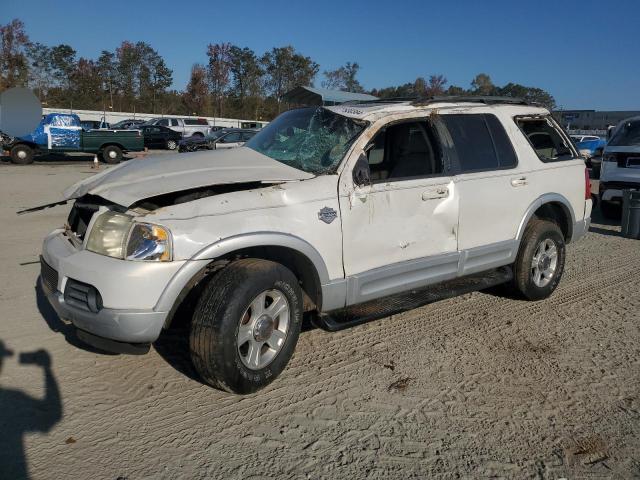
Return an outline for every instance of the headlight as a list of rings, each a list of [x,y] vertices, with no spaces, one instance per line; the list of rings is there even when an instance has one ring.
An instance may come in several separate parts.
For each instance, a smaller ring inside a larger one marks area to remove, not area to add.
[[[110,211],[100,214],[90,231],[86,246],[87,250],[100,254],[121,259],[133,260],[170,261],[172,256],[171,251],[171,239],[170,232],[164,227],[147,223],[137,223],[128,215]]]
[[[134,223],[129,235],[126,252],[126,259],[133,260],[171,261],[171,239],[169,231],[163,227],[156,225],[145,223]]]
[[[131,228],[132,220],[130,216],[116,212],[108,211],[99,215],[95,221],[89,235],[86,246],[87,250],[104,255],[117,258],[124,258],[124,252],[129,232]]]

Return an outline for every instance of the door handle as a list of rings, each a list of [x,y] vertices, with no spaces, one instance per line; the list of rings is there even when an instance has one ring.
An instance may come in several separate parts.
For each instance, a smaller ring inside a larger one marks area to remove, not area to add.
[[[524,177],[512,178],[511,181],[511,185],[514,187],[526,186],[528,183],[527,178],[523,176]]]
[[[432,199],[446,198],[449,194],[449,189],[446,187],[439,187],[432,189],[422,192],[422,200],[425,201]]]

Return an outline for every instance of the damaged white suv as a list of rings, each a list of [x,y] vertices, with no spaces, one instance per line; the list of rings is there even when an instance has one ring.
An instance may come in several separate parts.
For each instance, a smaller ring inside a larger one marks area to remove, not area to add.
[[[145,352],[162,331],[187,310],[180,307],[195,299],[189,331],[192,361],[205,382],[228,391],[246,393],[264,387],[283,371],[295,348],[304,312],[329,329],[340,328],[344,311],[377,299],[380,313],[403,291],[406,299],[435,287],[451,293],[466,279],[477,279],[481,287],[508,280],[522,296],[535,301],[549,296],[560,282],[565,260],[565,244],[582,236],[589,227],[591,209],[590,188],[583,161],[547,110],[512,100],[484,98],[457,98],[419,102],[395,101],[295,109],[281,115],[240,149],[132,160],[83,181],[66,191],[66,200],[75,199],[67,224],[44,239],[40,284],[61,318],[72,321],[83,341],[103,349],[131,353]]]

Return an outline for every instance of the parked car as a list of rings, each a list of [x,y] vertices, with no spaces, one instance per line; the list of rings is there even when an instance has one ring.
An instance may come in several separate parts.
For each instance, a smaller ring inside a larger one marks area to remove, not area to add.
[[[601,210],[604,216],[610,218],[619,218],[621,213],[622,193],[624,189],[640,189],[640,117],[632,117],[620,123],[614,131],[604,150],[601,167],[599,189]]]
[[[210,150],[214,148],[213,143],[216,137],[209,135],[204,137],[197,135],[191,135],[193,136],[186,137],[179,141],[178,150],[180,152],[191,152],[204,149]]]
[[[105,122],[106,121],[88,120],[81,120],[80,123],[81,126],[85,131],[101,129],[109,129],[110,127],[109,123]]]
[[[51,113],[46,114],[32,133],[14,139],[13,143],[6,146],[10,151],[12,163],[23,164],[28,164],[33,162],[36,155],[54,152],[62,153],[73,152],[97,153],[106,163],[117,163],[121,161],[124,153],[144,150],[142,135],[138,131],[84,130],[78,116],[74,114]]]
[[[213,139],[212,144],[214,149],[220,149],[233,148],[241,146],[250,139],[257,133],[255,130],[239,129],[226,129],[219,132],[217,136]]]
[[[368,103],[296,109],[285,112],[254,136],[244,147],[186,155],[179,162],[167,155],[126,164],[95,177],[89,177],[67,190],[65,200],[75,200],[66,228],[53,231],[43,242],[41,280],[44,292],[61,318],[72,321],[81,340],[104,350],[142,354],[172,322],[177,311],[183,319],[191,302],[196,302],[188,333],[191,358],[202,379],[215,387],[237,393],[255,392],[274,380],[285,369],[298,339],[304,311],[325,329],[341,329],[363,319],[339,321],[346,308],[378,299],[376,310],[398,305],[382,299],[403,292],[454,293],[509,282],[518,294],[529,300],[544,300],[556,289],[565,268],[566,244],[582,237],[589,227],[592,204],[587,170],[570,140],[545,109],[510,100],[472,97],[443,100]]]
[[[116,129],[132,129],[142,125],[143,124],[147,122],[145,120],[135,119],[125,119],[127,120],[123,120],[111,125],[111,128]]]
[[[588,166],[593,169],[596,176],[598,176],[601,164],[602,155],[607,142],[607,141],[597,136],[591,135],[570,135],[581,155],[585,160]]]
[[[157,118],[151,120],[146,123],[148,125],[157,125],[167,127],[179,133],[184,137],[193,135],[206,136],[210,131],[209,125],[206,119],[198,118]]]
[[[141,131],[144,138],[144,146],[148,148],[159,149],[166,149],[173,150],[177,149],[179,143],[182,138],[181,134],[167,127],[159,125],[149,125],[145,124],[137,128]]]

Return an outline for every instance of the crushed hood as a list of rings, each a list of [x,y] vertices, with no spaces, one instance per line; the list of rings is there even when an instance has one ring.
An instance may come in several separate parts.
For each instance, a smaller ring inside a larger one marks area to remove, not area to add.
[[[87,194],[96,195],[122,206],[129,206],[141,200],[165,194],[202,187],[228,184],[254,182],[273,183],[309,179],[314,175],[283,164],[246,147],[240,148],[165,155],[130,160],[84,180],[67,189],[63,194],[66,200],[80,197]]]

